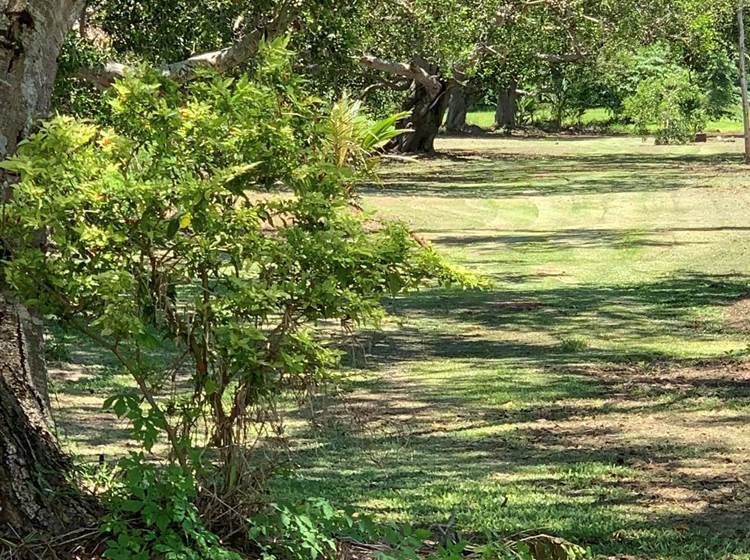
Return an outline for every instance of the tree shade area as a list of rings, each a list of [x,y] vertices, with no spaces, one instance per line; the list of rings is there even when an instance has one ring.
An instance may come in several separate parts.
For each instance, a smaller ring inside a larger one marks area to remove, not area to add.
[[[0,560],[585,560],[750,560],[750,289],[747,215],[750,147],[743,0],[200,0],[0,0]]]

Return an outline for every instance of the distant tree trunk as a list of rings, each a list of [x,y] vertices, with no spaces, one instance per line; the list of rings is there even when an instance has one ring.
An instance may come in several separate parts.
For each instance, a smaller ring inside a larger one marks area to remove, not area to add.
[[[516,126],[517,104],[517,83],[513,82],[507,87],[500,90],[497,95],[497,103],[494,128],[499,129],[513,130]]]
[[[433,153],[435,140],[443,123],[452,89],[457,85],[456,81],[443,78],[440,73],[439,68],[418,57],[414,58],[410,64],[400,63],[385,60],[369,55],[365,55],[359,60],[363,66],[392,74],[412,81],[410,94],[403,109],[411,114],[398,123],[400,127],[409,131],[392,140],[385,148],[405,153]]]
[[[410,115],[401,121],[400,126],[411,131],[401,135],[392,141],[389,147],[399,152],[417,154],[421,153],[430,154],[435,152],[434,143],[445,117],[454,83],[442,78],[437,67],[421,59],[415,59],[412,63],[413,67],[419,68],[421,72],[430,76],[431,84],[426,84],[415,80],[412,86],[411,93],[404,106],[404,111],[411,111]]]
[[[0,284],[0,531],[5,536],[58,535],[70,528],[80,528],[87,517],[88,504],[69,483],[68,461],[58,445],[52,429],[52,419],[47,390],[47,375],[42,352],[42,327],[23,306],[14,302]],[[57,58],[66,35],[81,6],[77,0],[0,0],[0,143],[0,160],[13,154],[19,142],[31,132],[36,118],[48,112],[57,68]],[[12,180],[0,172],[2,201],[12,197]]]
[[[469,101],[465,87],[461,86],[455,87],[450,95],[446,125],[446,131],[450,133],[462,133],[466,131],[467,127],[467,122],[466,122],[469,105]]]
[[[739,57],[740,79],[743,114],[745,150],[745,164],[750,164],[750,103],[748,99],[747,71],[745,55],[746,57],[744,14],[745,1],[741,0],[738,5],[737,13],[739,32]]]
[[[421,85],[416,85],[413,93],[406,105],[404,110],[411,110],[411,115],[399,123],[401,127],[411,129],[394,140],[390,147],[398,152],[416,154],[423,153],[432,155],[435,151],[434,144],[445,116],[448,104],[448,92],[445,84],[443,90],[437,97],[431,96]]]

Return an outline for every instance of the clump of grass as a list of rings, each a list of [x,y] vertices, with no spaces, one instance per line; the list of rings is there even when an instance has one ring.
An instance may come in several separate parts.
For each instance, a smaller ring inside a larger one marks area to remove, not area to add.
[[[45,361],[52,363],[56,363],[71,362],[71,353],[69,347],[62,341],[55,339],[48,340],[45,343],[44,349]]]
[[[585,339],[578,337],[569,337],[561,339],[559,347],[562,352],[569,353],[576,353],[584,351],[589,347],[589,343]]]

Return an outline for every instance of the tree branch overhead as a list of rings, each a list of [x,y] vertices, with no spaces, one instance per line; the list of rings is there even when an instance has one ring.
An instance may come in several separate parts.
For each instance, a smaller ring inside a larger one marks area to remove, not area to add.
[[[238,40],[230,46],[214,51],[199,54],[180,61],[162,65],[157,68],[163,76],[182,82],[191,81],[197,77],[199,69],[210,69],[220,73],[224,73],[252,58],[257,52],[260,44],[263,39],[277,36],[285,32],[296,17],[300,8],[299,3],[294,2],[285,4],[274,18],[263,25],[255,26],[248,24]],[[115,80],[124,77],[131,67],[127,65],[115,62],[109,62],[100,68],[85,68],[79,71],[79,77],[84,80],[103,88],[111,86]]]

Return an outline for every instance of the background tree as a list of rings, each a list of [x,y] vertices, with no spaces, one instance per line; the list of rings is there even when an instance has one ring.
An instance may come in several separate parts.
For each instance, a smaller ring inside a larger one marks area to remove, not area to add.
[[[402,108],[410,112],[410,116],[402,121],[401,126],[412,130],[398,138],[392,147],[400,151],[412,153],[430,153],[434,151],[434,141],[444,120],[451,93],[468,79],[486,46],[484,41],[489,20],[484,15],[492,13],[492,4],[481,0],[442,0],[438,4],[419,0],[411,2],[380,3],[370,7],[366,21],[372,22],[365,26],[368,31],[362,39],[362,47],[366,54],[359,60],[363,66],[392,76],[410,84],[410,92]]]
[[[709,106],[712,116],[732,105],[734,97],[735,76],[728,39],[731,35],[726,25],[728,6],[727,2],[701,3],[690,0],[639,2],[586,2],[575,0],[555,0],[534,2],[508,1],[498,4],[495,25],[488,39],[494,55],[485,57],[480,72],[484,86],[497,100],[495,127],[512,128],[518,94],[506,85],[521,83],[524,93],[530,93],[549,105],[553,126],[558,129],[566,116],[579,117],[588,108],[608,107],[615,117],[621,117],[623,100],[633,93],[642,79],[662,72],[658,65],[678,64],[691,70],[693,81],[703,84],[709,94]]]

